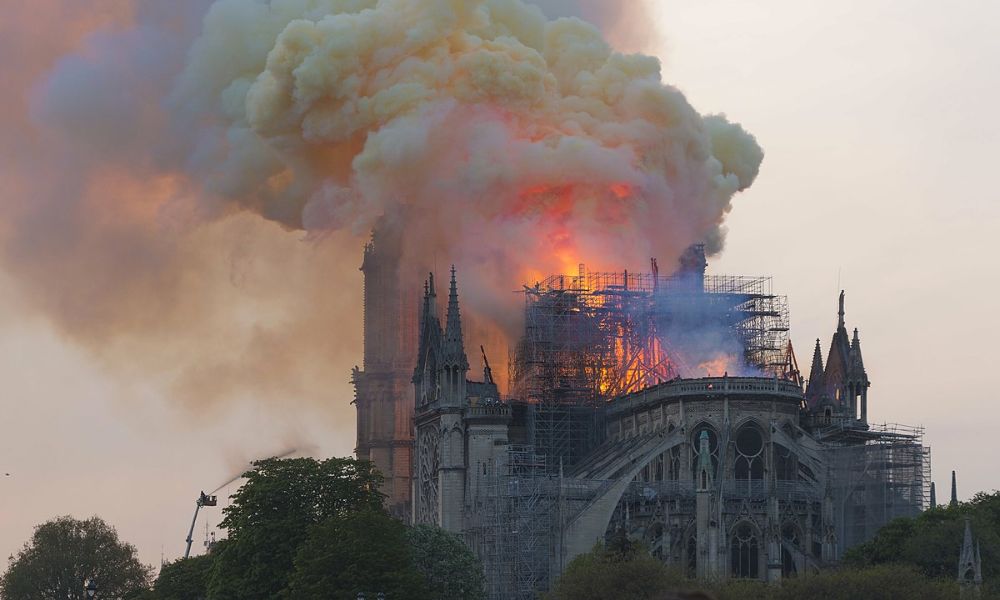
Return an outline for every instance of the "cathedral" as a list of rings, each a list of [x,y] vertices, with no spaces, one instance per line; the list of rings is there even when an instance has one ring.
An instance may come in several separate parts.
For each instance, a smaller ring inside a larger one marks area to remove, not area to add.
[[[380,330],[366,305],[366,368],[355,372],[359,421],[358,456],[372,459],[387,475],[386,491],[392,510],[412,522],[434,524],[460,535],[483,561],[491,598],[534,598],[577,556],[613,534],[640,541],[660,559],[701,579],[746,578],[775,581],[834,565],[849,547],[867,540],[887,521],[923,511],[929,503],[930,455],[920,429],[868,423],[869,377],[862,358],[859,332],[847,333],[844,294],[840,298],[837,323],[825,360],[818,341],[808,380],[800,376],[787,333],[787,311],[764,279],[705,276],[703,257],[669,277],[653,274],[582,274],[567,281],[564,275],[526,288],[525,334],[511,358],[510,393],[502,396],[487,362],[473,377],[462,328],[458,273],[451,269],[446,302],[440,304],[433,274],[424,283],[410,368],[400,365],[368,359],[369,334],[399,336],[400,324]],[[366,300],[377,272],[370,261],[381,251],[376,238],[366,253]],[[394,303],[404,296],[392,288]]]

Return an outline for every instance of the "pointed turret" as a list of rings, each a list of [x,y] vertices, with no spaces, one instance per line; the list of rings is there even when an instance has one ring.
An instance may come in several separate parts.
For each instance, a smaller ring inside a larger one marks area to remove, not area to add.
[[[438,313],[437,308],[437,297],[435,287],[434,273],[429,273],[428,284],[428,301],[430,310],[436,319]]]
[[[863,358],[861,349],[858,329],[855,327],[851,344],[850,355],[850,368],[854,373],[855,375],[860,376],[865,373]]]
[[[822,356],[821,341],[817,337],[809,378],[806,395],[811,398],[821,392],[823,388],[823,374],[824,370]]]
[[[418,353],[417,362],[412,380],[415,385],[415,403],[419,406],[433,402],[438,398],[441,378],[439,373],[442,361],[442,333],[436,305],[436,294],[433,274],[429,274],[424,286],[424,297],[423,308],[420,318],[420,335],[418,343]]]
[[[824,384],[826,393],[839,405],[844,406],[848,404],[848,385],[850,362],[850,341],[845,324],[845,292],[842,291],[839,298],[838,325],[832,340],[824,371]]]
[[[452,265],[451,274],[449,298],[444,336],[443,358],[446,364],[453,368],[457,368],[461,371],[467,371],[469,367],[467,356],[465,352],[460,313],[457,287],[456,270]]]
[[[840,417],[848,417],[855,420],[860,427],[866,426],[868,421],[867,410],[868,406],[867,391],[870,386],[870,382],[865,371],[861,351],[859,336],[856,329],[852,340],[846,328],[845,290],[840,292],[838,303],[838,319],[837,328],[832,338],[828,355],[824,366],[818,346],[813,363],[813,371],[807,391],[807,398],[812,409],[817,411],[821,408]]]
[[[418,361],[425,353],[425,347],[426,341],[425,329],[430,313],[430,299],[429,282],[425,279],[424,288],[423,300],[419,319],[418,340]]]
[[[840,294],[839,300],[838,323],[838,330],[842,329],[846,330],[845,321],[845,292],[843,289]]]
[[[956,473],[953,469],[952,473],[951,490],[951,497],[949,506],[954,507],[958,505],[957,488],[957,482]]]
[[[970,586],[978,586],[982,585],[981,560],[978,544],[974,545],[970,519],[966,518],[963,544],[960,555],[958,573],[958,581],[963,587]]]

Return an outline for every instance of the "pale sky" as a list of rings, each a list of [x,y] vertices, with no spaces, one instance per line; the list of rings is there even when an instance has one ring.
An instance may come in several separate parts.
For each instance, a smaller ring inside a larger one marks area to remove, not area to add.
[[[721,111],[754,133],[767,155],[755,186],[734,200],[727,250],[708,267],[715,273],[773,275],[776,289],[790,298],[793,337],[801,366],[807,370],[815,338],[821,337],[825,353],[835,326],[838,283],[847,290],[847,326],[859,328],[870,380],[870,419],[926,426],[939,498],[947,498],[950,471],[957,468],[960,497],[1000,487],[989,446],[1000,411],[991,372],[999,360],[1000,319],[997,315],[1000,208],[995,184],[1000,135],[996,110],[1000,103],[1000,4],[990,0],[929,1],[669,0],[654,3],[661,41],[653,51],[664,61],[664,79],[680,88],[702,113]],[[22,317],[12,283],[4,280],[0,326],[0,474],[0,529],[0,554],[14,553],[41,521],[60,515],[103,516],[151,563],[181,555],[196,495],[227,480],[251,459],[297,447],[320,456],[349,454],[355,443],[349,369],[361,356],[330,368],[343,370],[342,385],[328,392],[330,406],[287,410],[282,399],[264,396],[195,417],[171,408],[161,389],[120,381],[86,352],[63,341],[43,319]],[[205,522],[218,523],[220,511],[208,509],[199,523],[195,551],[199,551]],[[359,256],[345,256],[356,283],[360,288]],[[334,339],[356,344],[357,331],[335,333]]]

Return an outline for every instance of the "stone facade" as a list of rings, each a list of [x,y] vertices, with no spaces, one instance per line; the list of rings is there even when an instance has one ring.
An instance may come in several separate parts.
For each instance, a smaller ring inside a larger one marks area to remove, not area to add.
[[[499,394],[488,369],[482,382],[468,382],[469,364],[464,345],[455,272],[452,268],[445,326],[442,330],[437,308],[437,297],[433,274],[427,281],[421,318],[417,365],[413,375],[417,457],[415,485],[413,490],[412,521],[419,524],[434,524],[454,533],[464,533],[466,512],[471,503],[471,495],[479,492],[481,465],[503,453],[493,444],[500,436],[505,440],[510,411],[499,405]]]
[[[416,358],[416,295],[401,288],[399,274],[400,249],[398,237],[390,226],[383,226],[374,233],[371,242],[366,245],[361,269],[364,274],[364,369],[355,368],[352,375],[357,413],[357,457],[374,463],[385,477],[382,492],[386,494],[388,508],[397,517],[406,518],[410,515],[413,442],[413,414],[412,371]]]
[[[868,377],[861,357],[858,333],[847,339],[842,295],[837,329],[825,367],[817,349],[811,384],[771,377],[724,377],[674,380],[619,398],[600,409],[601,445],[573,465],[560,463],[557,471],[530,446],[533,406],[501,401],[487,366],[482,382],[470,381],[461,323],[456,277],[453,269],[443,328],[440,321],[433,275],[425,285],[417,363],[412,379],[417,456],[414,471],[412,521],[439,525],[462,536],[484,562],[492,598],[530,598],[557,576],[571,560],[611,534],[622,534],[644,542],[657,557],[702,579],[751,578],[774,582],[836,563],[850,544],[862,541],[891,517],[917,513],[925,507],[922,481],[914,481],[909,494],[884,486],[889,476],[876,470],[885,457],[871,453],[886,441],[903,444],[891,452],[913,452],[917,463],[925,457],[918,437],[887,436],[867,424]],[[875,515],[871,507],[879,502],[894,509]]]

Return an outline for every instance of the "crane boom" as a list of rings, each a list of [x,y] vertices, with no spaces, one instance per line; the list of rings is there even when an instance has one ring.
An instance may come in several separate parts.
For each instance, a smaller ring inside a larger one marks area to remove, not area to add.
[[[201,491],[196,502],[196,507],[189,532],[186,539],[186,548],[184,558],[189,558],[193,540],[193,532],[196,524],[198,513],[203,506],[217,506],[217,497],[214,495],[207,495]]]

